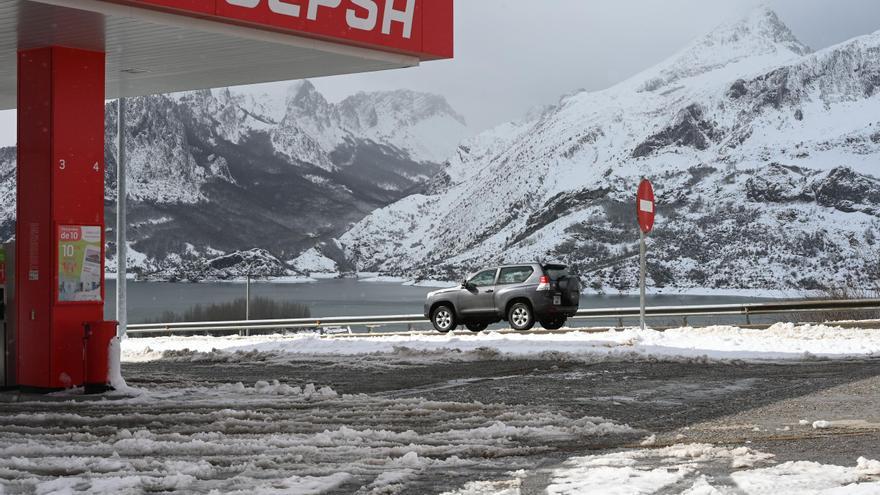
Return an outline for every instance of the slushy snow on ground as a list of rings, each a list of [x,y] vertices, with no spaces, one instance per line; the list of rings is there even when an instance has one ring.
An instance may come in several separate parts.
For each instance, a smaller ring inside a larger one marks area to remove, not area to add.
[[[65,392],[49,400],[21,401],[21,413],[0,415],[0,493],[72,494],[91,493],[122,495],[150,493],[238,493],[251,495],[341,493],[377,494],[394,493],[419,477],[442,476],[452,470],[461,472],[500,473],[529,466],[531,457],[559,444],[600,442],[612,435],[635,435],[633,428],[599,418],[573,417],[534,408],[513,409],[503,404],[462,403],[340,394],[328,387],[288,385],[277,381],[261,381],[252,386],[239,383],[207,387],[173,388],[152,387],[131,398],[86,398]]]

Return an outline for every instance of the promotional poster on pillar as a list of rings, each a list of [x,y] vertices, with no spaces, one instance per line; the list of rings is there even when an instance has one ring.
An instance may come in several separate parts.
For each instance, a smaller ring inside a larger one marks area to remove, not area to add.
[[[101,248],[102,236],[101,226],[59,226],[59,237],[58,302],[102,302],[101,278],[102,272],[102,252]]]

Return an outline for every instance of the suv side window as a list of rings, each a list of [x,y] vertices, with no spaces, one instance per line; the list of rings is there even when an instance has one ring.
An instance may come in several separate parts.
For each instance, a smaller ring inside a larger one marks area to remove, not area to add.
[[[533,268],[529,267],[514,267],[501,269],[499,280],[499,284],[517,284],[525,282],[534,272]]]
[[[496,269],[491,269],[479,273],[470,279],[469,283],[477,287],[481,287],[490,286],[495,284]]]

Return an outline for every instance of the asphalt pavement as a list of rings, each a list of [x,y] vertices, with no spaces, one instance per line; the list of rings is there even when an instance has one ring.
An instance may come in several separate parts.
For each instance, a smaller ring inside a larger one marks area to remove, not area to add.
[[[74,435],[61,447],[76,450],[79,441],[100,456],[100,445],[110,445],[118,457],[120,430],[145,430],[144,439],[217,441],[214,449],[242,454],[205,454],[201,460],[231,469],[249,452],[239,443],[231,449],[234,435],[273,443],[271,435],[296,433],[309,448],[280,467],[277,452],[259,462],[306,477],[331,476],[334,469],[354,473],[352,477],[330,488],[329,493],[440,493],[457,490],[471,482],[503,481],[518,471],[517,486],[521,493],[543,493],[554,470],[571,457],[695,443],[749,448],[775,455],[777,461],[806,460],[850,466],[858,457],[880,458],[880,360],[810,361],[796,363],[630,362],[586,363],[564,359],[518,360],[489,356],[483,361],[421,363],[418,359],[375,362],[359,358],[221,362],[170,359],[123,365],[128,384],[156,395],[153,399],[117,400],[72,396],[42,397],[0,394],[0,446],[19,446],[26,440],[53,450],[62,434]],[[266,396],[253,403],[251,387],[259,381],[328,386],[344,401],[311,402]],[[28,477],[72,476],[67,471],[8,466],[8,493],[31,493]],[[191,443],[183,454],[173,447],[149,445],[155,462],[195,462]],[[404,469],[388,459],[405,454],[408,448],[436,460]],[[189,485],[183,492],[208,493],[223,486],[219,476]],[[378,483],[392,464],[407,474],[385,492]],[[606,418],[620,428],[604,432],[582,418]],[[341,430],[364,438],[332,440],[323,437]],[[142,467],[133,460],[125,469],[141,472]],[[249,417],[257,413],[265,416],[259,421]],[[244,389],[229,388],[240,381]]]
[[[313,382],[329,385],[340,393],[373,395],[388,398],[414,398],[465,403],[476,402],[507,405],[511,409],[538,408],[572,417],[592,416],[607,418],[643,431],[644,435],[618,436],[596,443],[560,446],[535,461],[548,469],[567,456],[641,447],[642,436],[655,435],[654,447],[685,443],[707,443],[732,446],[746,446],[775,455],[778,461],[806,460],[829,464],[850,465],[859,456],[880,460],[880,360],[820,361],[789,363],[606,362],[587,364],[575,361],[492,360],[472,362],[422,364],[404,361],[385,367],[364,366],[355,360],[348,365],[338,360],[265,365],[236,364],[227,369],[233,379],[247,382],[271,377],[293,383]],[[125,365],[132,385],[159,383],[171,385],[229,381],[230,375],[218,376],[212,364],[157,362]],[[829,428],[813,428],[813,422],[830,422]],[[530,481],[534,488],[542,485],[538,479]]]

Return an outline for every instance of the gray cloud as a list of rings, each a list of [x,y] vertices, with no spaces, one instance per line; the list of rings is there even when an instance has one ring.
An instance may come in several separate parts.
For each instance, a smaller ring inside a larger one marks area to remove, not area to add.
[[[752,9],[762,4],[771,6],[803,41],[816,50],[880,28],[880,2],[873,0],[750,0],[544,0],[537,2],[522,0],[455,0],[457,56],[454,60],[428,63],[414,69],[319,79],[313,82],[332,99],[337,100],[358,91],[406,88],[444,94],[476,130],[518,118],[533,107],[556,102],[560,96],[578,89],[596,90],[608,87],[672,55],[691,40],[706,33],[720,23],[746,15]],[[0,146],[14,143],[14,112],[1,112],[0,117]]]
[[[779,0],[768,2],[760,0],[719,1],[695,0],[546,0],[537,3],[520,0],[456,0],[456,60],[428,63],[419,68],[384,73],[327,78],[315,81],[317,86],[332,98],[340,98],[358,90],[392,89],[400,86],[444,94],[477,130],[517,118],[534,106],[554,103],[562,95],[578,89],[603,89],[639,72],[672,55],[690,41],[724,22],[744,16],[752,9],[765,4],[773,8],[803,41],[814,48],[820,48],[880,29],[880,3],[875,0]]]

